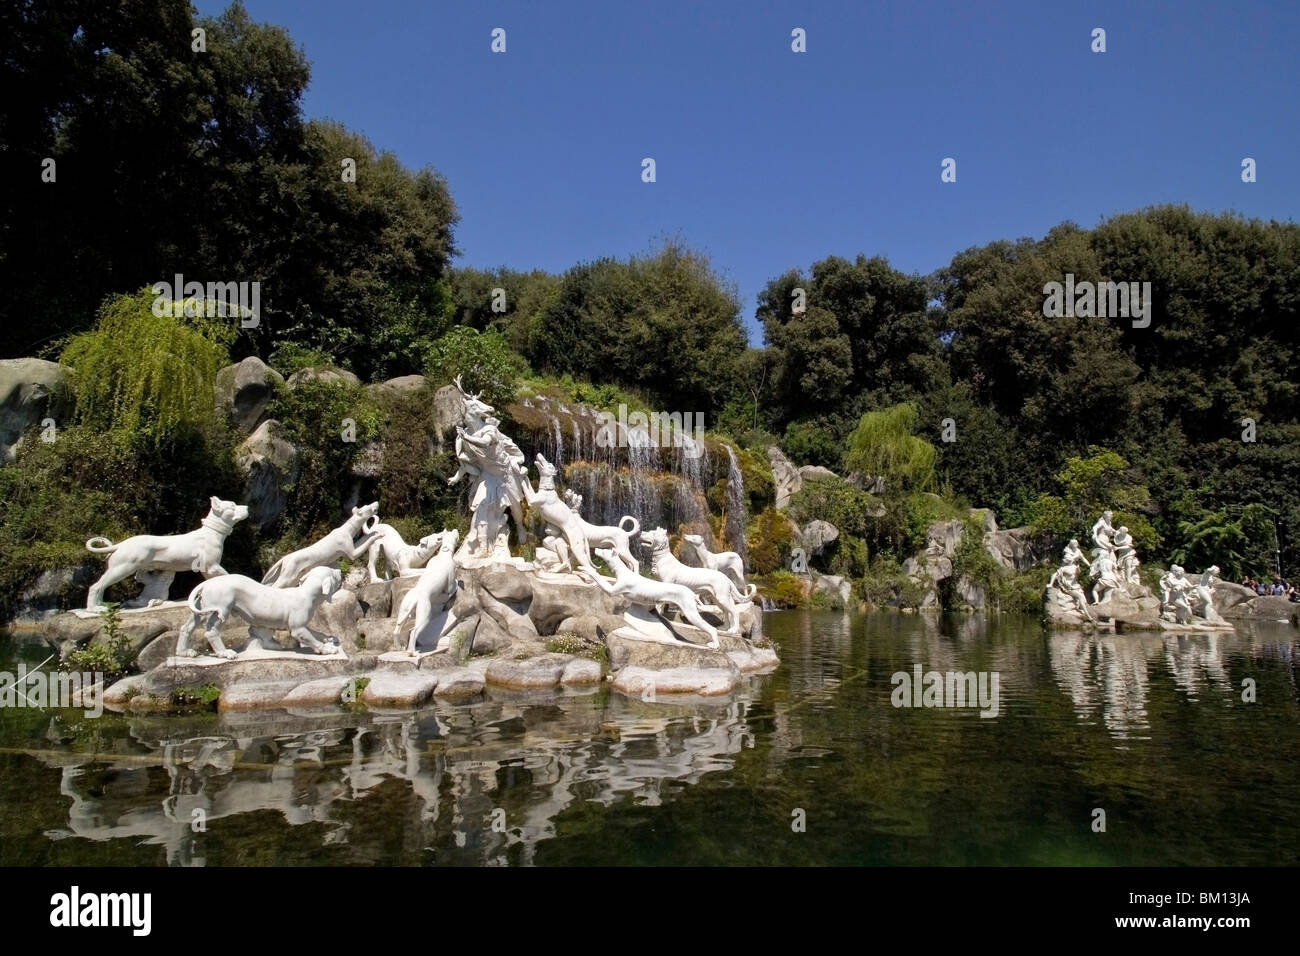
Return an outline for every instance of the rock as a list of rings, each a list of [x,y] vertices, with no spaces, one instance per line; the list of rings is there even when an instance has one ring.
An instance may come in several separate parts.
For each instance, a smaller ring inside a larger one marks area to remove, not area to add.
[[[830,597],[832,606],[837,609],[847,608],[851,599],[852,591],[852,583],[842,576],[834,575],[822,575],[813,573],[812,594],[823,593]]]
[[[561,622],[568,618],[590,615],[605,616],[619,615],[627,606],[626,602],[602,591],[596,591],[592,585],[576,575],[563,575],[566,580],[533,578],[532,583],[533,598],[528,613],[540,635],[548,635],[556,633]]]
[[[179,632],[175,630],[168,630],[147,643],[135,658],[135,666],[143,672],[148,672],[164,662],[168,658],[175,655]]]
[[[231,686],[222,690],[218,703],[218,711],[231,711],[273,708],[279,707],[286,696],[299,686],[299,681],[252,681]]]
[[[1288,621],[1295,623],[1300,608],[1300,604],[1290,602],[1288,598],[1279,596],[1257,596],[1252,599],[1235,605],[1222,612],[1224,618],[1238,620],[1257,620]],[[1215,586],[1215,591],[1224,586],[1220,584]]]
[[[515,688],[530,688],[553,687],[558,685],[568,665],[573,659],[570,655],[545,653],[540,656],[519,660],[497,658],[490,661],[484,675],[489,683]]]
[[[377,478],[382,472],[385,452],[383,444],[377,441],[372,441],[363,446],[349,467],[349,474],[354,478]]]
[[[363,584],[355,593],[364,618],[386,618],[392,616],[394,610],[392,581],[373,584]]]
[[[954,595],[958,609],[971,610],[983,610],[986,605],[986,594],[984,588],[977,584],[967,575],[959,575],[954,585]]]
[[[481,694],[485,688],[485,680],[482,673],[466,667],[455,667],[440,671],[439,681],[434,693],[437,698],[456,700],[469,698]]]
[[[103,571],[88,559],[78,565],[47,570],[41,573],[35,581],[21,592],[11,618],[16,622],[46,620],[69,608],[84,605],[86,589]]]
[[[362,702],[372,708],[407,709],[419,708],[429,701],[440,680],[439,672],[408,670],[376,670],[362,694]]]
[[[584,685],[600,683],[603,677],[602,668],[599,662],[584,658],[574,658],[565,668],[560,679],[561,685]]]
[[[68,421],[74,405],[69,372],[57,363],[33,358],[0,359],[0,465],[9,464],[15,459],[25,431],[34,427],[43,428],[44,419],[52,419],[56,429]]]
[[[686,694],[705,696],[716,696],[728,694],[739,686],[741,677],[734,665],[729,668],[678,668],[655,670],[638,667],[628,667],[618,672],[613,682],[613,688],[629,695],[651,700],[661,695]]]
[[[358,377],[349,371],[329,366],[315,368],[304,368],[292,374],[289,378],[287,384],[290,389],[294,389],[303,383],[312,382],[318,382],[353,387],[360,387],[361,383]]]
[[[1254,600],[1259,596],[1250,588],[1230,582],[1218,581],[1212,589],[1212,596],[1215,608],[1221,616],[1230,609]]]
[[[809,465],[805,465],[798,468],[798,472],[800,477],[803,482],[810,481],[834,479],[838,477],[834,472],[827,468],[821,466]]]
[[[217,413],[228,420],[241,432],[247,434],[253,432],[263,421],[267,408],[277,389],[285,383],[283,377],[256,357],[249,356],[237,364],[225,367],[218,371],[215,381],[214,396]]]
[[[848,483],[858,489],[874,495],[883,495],[886,490],[886,483],[883,476],[875,476],[865,475],[859,472],[851,472],[846,479]]]
[[[249,508],[250,523],[261,531],[272,525],[283,515],[287,503],[286,488],[296,482],[299,471],[299,457],[297,448],[288,440],[287,430],[275,419],[267,419],[235,450],[236,465],[245,477],[243,501]]]
[[[317,608],[309,624],[315,630],[322,632],[338,639],[340,647],[351,657],[357,650],[358,625],[363,613],[355,593],[341,589],[336,591],[330,600],[321,603]]]
[[[984,535],[991,534],[998,532],[998,527],[995,513],[992,509],[984,508],[972,508],[970,511],[971,516],[981,522]]]
[[[439,449],[443,447],[446,437],[455,438],[455,427],[463,421],[465,405],[463,397],[458,389],[452,384],[438,388],[434,396],[434,423],[437,434]]]
[[[422,375],[414,374],[394,378],[365,386],[366,393],[378,403],[387,403],[405,397],[418,391],[427,385],[427,379]]]
[[[353,676],[338,676],[301,683],[282,697],[279,705],[283,707],[320,707],[342,704],[344,689],[352,688],[353,701],[356,697],[355,692],[357,678]]]
[[[405,649],[405,639],[400,635],[394,633],[395,618],[390,617],[381,618],[364,618],[357,622],[357,635],[356,644],[359,650],[363,641],[365,652],[381,654],[391,650]]]
[[[612,614],[606,615],[586,614],[567,618],[560,622],[555,631],[556,634],[572,633],[589,642],[604,643],[608,635],[626,624],[621,615]]]
[[[529,576],[513,565],[495,564],[479,570],[477,576],[477,584],[500,602],[526,602],[532,599],[533,589]]]
[[[787,507],[791,499],[802,487],[802,479],[800,472],[776,446],[769,446],[767,452],[773,473],[775,488],[775,504],[778,509],[783,509]]]
[[[682,641],[669,644],[656,641],[641,639],[631,627],[625,627],[610,634],[606,639],[611,670],[619,671],[627,667],[637,667],[650,670],[657,670],[698,668],[702,669],[713,668],[726,669],[733,666],[724,651]],[[674,625],[683,632],[688,631],[704,639],[701,633],[685,625]]]
[[[1024,571],[1056,556],[1060,549],[1059,537],[1051,535],[1035,535],[1029,527],[1018,528],[986,532],[983,539],[984,548],[1002,569],[1015,573]]]
[[[827,546],[839,538],[839,531],[835,526],[823,520],[818,519],[810,522],[800,531],[799,538],[803,546],[811,556],[820,554]]]

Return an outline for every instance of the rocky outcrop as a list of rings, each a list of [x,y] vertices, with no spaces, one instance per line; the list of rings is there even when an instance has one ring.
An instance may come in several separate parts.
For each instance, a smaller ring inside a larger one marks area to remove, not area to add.
[[[214,396],[217,412],[244,434],[253,433],[265,419],[268,406],[278,388],[284,385],[284,377],[256,357],[251,356],[238,363],[219,370],[215,379]]]
[[[73,401],[70,378],[66,369],[56,363],[32,358],[0,359],[0,465],[12,463],[26,431],[32,428],[39,428],[46,419],[53,419],[56,428],[66,423],[71,413]]]
[[[776,446],[769,446],[767,452],[772,469],[775,488],[775,505],[777,509],[785,509],[794,495],[802,489],[802,478],[799,471]]]
[[[366,394],[377,402],[386,403],[403,398],[417,392],[428,384],[426,377],[418,374],[398,377],[364,386]]]
[[[799,466],[798,472],[802,482],[810,481],[834,479],[838,477],[834,472],[829,469],[822,466],[809,465]]]
[[[435,392],[433,404],[434,408],[434,421],[439,447],[455,437],[455,428],[463,419],[465,406],[463,397],[458,389],[452,384],[440,388]]]
[[[1048,561],[1058,555],[1062,543],[1054,536],[1036,534],[1028,527],[999,530],[985,533],[983,541],[985,548],[1002,569],[1010,573],[1018,573]]]
[[[286,430],[277,420],[269,419],[262,422],[252,434],[236,449],[235,458],[237,466],[245,476],[243,502],[249,507],[250,523],[260,531],[272,525],[282,516],[287,503],[287,489],[297,480],[299,468],[298,450],[288,439]]]

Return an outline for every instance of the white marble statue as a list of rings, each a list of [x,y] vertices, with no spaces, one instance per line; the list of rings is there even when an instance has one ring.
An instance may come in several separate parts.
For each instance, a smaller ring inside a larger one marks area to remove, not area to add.
[[[457,427],[455,448],[459,464],[458,470],[448,481],[453,485],[466,476],[471,480],[470,505],[472,516],[471,529],[464,542],[464,557],[509,559],[508,534],[504,513],[508,510],[513,518],[520,544],[529,539],[523,520],[523,503],[526,497],[527,483],[524,468],[525,457],[517,445],[499,430],[500,421],[492,415],[494,407],[465,392],[457,377],[456,384],[462,395],[465,407],[463,424]]]
[[[330,637],[310,629],[309,622],[320,603],[329,601],[341,585],[342,573],[336,568],[316,567],[309,571],[300,586],[292,588],[269,587],[243,575],[227,574],[202,582],[191,591],[187,602],[193,616],[181,627],[178,637],[176,655],[183,657],[197,656],[189,644],[193,631],[205,617],[208,621],[205,637],[215,656],[230,659],[236,656],[234,651],[226,648],[220,638],[221,628],[233,614],[249,623],[251,636],[269,641],[273,629],[287,629],[300,645],[322,655],[337,653],[338,649]]]
[[[281,588],[294,587],[310,569],[331,566],[344,559],[355,561],[368,550],[376,537],[371,529],[377,524],[378,501],[370,504],[353,508],[351,516],[340,526],[309,546],[287,554],[275,562],[263,577],[262,583]]]
[[[1220,572],[1218,565],[1212,565],[1203,572],[1193,591],[1194,604],[1193,609],[1196,616],[1208,622],[1218,624],[1227,624],[1216,609],[1213,600],[1213,588]]]
[[[440,638],[449,632],[455,621],[451,610],[458,590],[456,574],[455,552],[459,539],[459,533],[454,529],[441,532],[439,551],[428,563],[411,589],[403,598],[394,625],[394,635],[398,634],[406,620],[414,614],[414,620],[407,644],[407,653],[412,656],[418,656],[417,644],[436,630],[432,635],[435,648]]]
[[[1189,623],[1193,616],[1190,600],[1190,593],[1194,586],[1186,576],[1183,568],[1175,563],[1161,577],[1159,582],[1161,593],[1161,610],[1163,615],[1169,615],[1176,622],[1182,624]]]
[[[1049,588],[1053,588],[1073,601],[1082,615],[1089,621],[1094,620],[1086,594],[1078,581],[1078,568],[1076,564],[1064,564],[1055,571],[1049,581]]]
[[[226,574],[221,562],[225,540],[238,522],[248,518],[248,507],[214,497],[210,497],[210,510],[198,529],[185,534],[160,536],[152,535],[136,535],[115,544],[105,537],[90,538],[85,545],[92,553],[109,555],[106,571],[88,590],[86,609],[92,611],[103,610],[103,592],[110,586],[134,575],[146,586],[143,604],[164,600],[175,572],[194,570],[209,578]]]
[[[725,633],[740,633],[740,604],[748,602],[751,596],[741,592],[730,578],[721,572],[706,568],[695,568],[684,565],[669,550],[668,534],[662,527],[643,533],[643,543],[651,550],[653,572],[661,581],[685,586],[697,593],[706,593],[712,596],[713,602],[723,613],[727,623],[723,629]]]
[[[369,532],[376,536],[369,547],[368,566],[370,583],[379,583],[392,577],[413,576],[425,567],[430,558],[438,552],[441,535],[436,533],[425,536],[414,544],[407,544],[396,529],[386,523],[378,523]],[[382,557],[389,573],[386,577],[380,577],[376,568],[377,560]]]
[[[1086,558],[1081,548],[1077,539],[1071,538],[1064,549],[1062,560],[1062,564],[1072,564],[1076,565],[1081,562],[1086,566],[1091,566],[1091,562]]]
[[[712,552],[705,546],[703,535],[685,534],[683,539],[692,545],[703,566],[725,574],[742,589],[747,588],[744,573],[743,561],[738,553],[728,551]]]
[[[552,537],[563,540],[572,558],[582,567],[592,568],[590,555],[592,547],[608,547],[632,572],[639,572],[639,563],[631,553],[631,541],[639,532],[639,522],[632,516],[623,516],[618,527],[592,525],[583,520],[567,502],[560,499],[555,486],[556,468],[539,452],[534,459],[540,476],[537,491],[527,487],[526,493],[528,504],[542,516]],[[568,500],[580,505],[581,496],[571,496]]]
[[[614,573],[613,581],[599,574],[593,568],[581,567],[577,571],[606,592],[625,599],[633,604],[654,608],[660,615],[664,606],[676,607],[683,619],[708,635],[710,639],[709,648],[719,648],[718,632],[700,614],[701,607],[696,594],[690,587],[654,580],[629,570],[610,549],[597,548],[595,553],[604,560]]]
[[[1100,603],[1108,597],[1110,593],[1121,588],[1123,583],[1114,553],[1109,551],[1102,551],[1097,557],[1091,568],[1091,574],[1094,582],[1092,590],[1093,603]]]
[[[1092,538],[1097,547],[1102,550],[1113,550],[1112,537],[1115,531],[1112,525],[1113,517],[1113,512],[1107,508],[1092,528]]]

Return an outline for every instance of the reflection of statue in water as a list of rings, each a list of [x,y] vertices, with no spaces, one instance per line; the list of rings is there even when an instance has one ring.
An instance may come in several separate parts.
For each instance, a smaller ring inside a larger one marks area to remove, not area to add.
[[[458,378],[456,384],[465,402],[464,423],[456,429],[455,449],[460,465],[448,482],[453,485],[467,475],[471,480],[470,508],[473,516],[471,528],[459,556],[509,558],[508,533],[504,512],[508,509],[512,515],[520,543],[528,540],[523,518],[522,504],[526,496],[527,481],[523,470],[525,458],[518,446],[499,430],[500,421],[492,415],[494,407],[465,392]]]

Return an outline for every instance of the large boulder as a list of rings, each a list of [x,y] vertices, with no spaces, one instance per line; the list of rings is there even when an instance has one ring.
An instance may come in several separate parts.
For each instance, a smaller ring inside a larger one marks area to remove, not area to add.
[[[1004,571],[1017,573],[1035,566],[1053,557],[1059,548],[1060,541],[1056,536],[1035,534],[1029,527],[986,531],[983,540],[984,548]]]
[[[242,433],[252,433],[265,419],[267,408],[278,387],[284,384],[284,377],[256,357],[251,356],[238,363],[221,369],[216,376],[214,391],[215,404],[219,415],[226,417]]]
[[[786,456],[775,446],[769,446],[767,451],[773,474],[775,486],[775,504],[778,509],[783,509],[788,506],[791,499],[802,487],[802,480],[800,472]]]
[[[1224,618],[1238,620],[1284,621],[1295,623],[1300,612],[1300,604],[1291,602],[1288,598],[1279,596],[1257,596],[1252,599],[1235,605],[1221,612]],[[1215,587],[1216,592],[1226,585],[1220,584]]]
[[[303,383],[312,382],[320,382],[355,387],[360,387],[361,383],[358,377],[352,372],[330,366],[300,369],[289,377],[287,384],[290,389],[294,389]]]
[[[365,392],[373,399],[381,403],[387,403],[405,397],[422,389],[427,383],[427,379],[422,375],[408,375],[394,378],[365,386]]]
[[[26,429],[39,427],[46,418],[54,419],[56,426],[64,423],[71,412],[73,400],[69,375],[66,369],[56,363],[32,358],[0,359],[0,465],[13,462]]]
[[[260,531],[275,523],[283,513],[287,503],[286,488],[297,480],[299,468],[298,449],[288,440],[287,431],[277,420],[269,419],[260,424],[257,428],[236,450],[236,463],[245,477],[243,502],[249,507],[250,523]]]
[[[829,545],[839,538],[839,530],[832,524],[823,520],[818,519],[810,522],[800,530],[799,539],[802,545],[810,555],[818,555]]]

